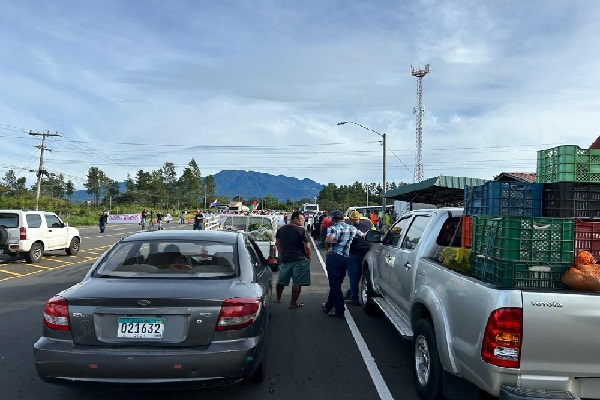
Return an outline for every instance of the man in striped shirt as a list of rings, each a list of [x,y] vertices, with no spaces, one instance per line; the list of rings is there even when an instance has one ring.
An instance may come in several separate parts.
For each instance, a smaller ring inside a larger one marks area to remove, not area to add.
[[[337,210],[331,214],[332,224],[327,230],[327,235],[325,239],[325,245],[327,250],[326,263],[326,267],[330,289],[327,302],[322,304],[322,310],[332,317],[345,318],[344,313],[344,301],[341,286],[347,270],[349,262],[349,250],[353,239],[357,236],[365,235],[355,227],[344,222],[344,216],[341,211]]]

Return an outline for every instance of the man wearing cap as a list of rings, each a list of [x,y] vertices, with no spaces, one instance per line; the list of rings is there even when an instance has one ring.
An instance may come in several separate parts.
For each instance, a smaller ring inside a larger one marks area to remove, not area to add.
[[[325,239],[325,246],[327,250],[326,261],[326,267],[330,291],[326,303],[322,303],[322,310],[332,317],[345,318],[344,314],[345,306],[341,286],[347,270],[349,261],[349,250],[353,239],[364,234],[355,227],[344,222],[344,216],[341,211],[337,210],[331,214],[332,225],[327,230],[327,235]]]
[[[371,247],[370,243],[360,236],[356,236],[351,243],[349,251],[348,276],[349,280],[349,287],[346,293],[346,298],[345,303],[352,305],[360,305],[359,298],[359,284],[362,273],[362,261],[365,255]],[[361,219],[361,215],[358,211],[354,210],[349,213],[349,224],[355,227],[360,231],[364,233],[368,232],[372,227],[372,223],[367,219]]]

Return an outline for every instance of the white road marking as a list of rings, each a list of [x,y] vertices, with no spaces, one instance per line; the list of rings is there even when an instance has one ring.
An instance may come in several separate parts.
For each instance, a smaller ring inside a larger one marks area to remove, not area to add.
[[[392,394],[387,386],[365,341],[357,327],[356,324],[349,311],[345,313],[345,319],[348,325],[363,359],[376,389],[381,400],[394,400]],[[325,263],[313,239],[311,238],[312,243],[326,276],[328,276]]]

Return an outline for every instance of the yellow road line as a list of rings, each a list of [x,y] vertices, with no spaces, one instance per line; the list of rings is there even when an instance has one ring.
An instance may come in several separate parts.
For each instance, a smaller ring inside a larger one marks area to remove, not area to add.
[[[51,270],[55,268],[56,267],[48,267],[39,265],[31,264],[29,265],[32,267],[39,268],[47,270]]]
[[[24,276],[24,274],[21,274],[14,272],[6,270],[0,270],[0,272],[6,273],[11,275],[20,276]],[[7,278],[7,279],[11,279],[12,277],[11,278]]]

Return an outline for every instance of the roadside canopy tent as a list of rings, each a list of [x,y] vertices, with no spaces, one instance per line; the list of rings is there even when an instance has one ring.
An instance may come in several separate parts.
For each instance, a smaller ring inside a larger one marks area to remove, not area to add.
[[[475,178],[444,176],[442,175],[437,177],[431,178],[418,183],[410,184],[387,191],[384,196],[386,198],[403,201],[419,203],[426,203],[440,206],[447,205],[455,205],[463,202],[464,196],[464,189],[466,185],[471,186],[476,186],[484,184],[487,180]]]

